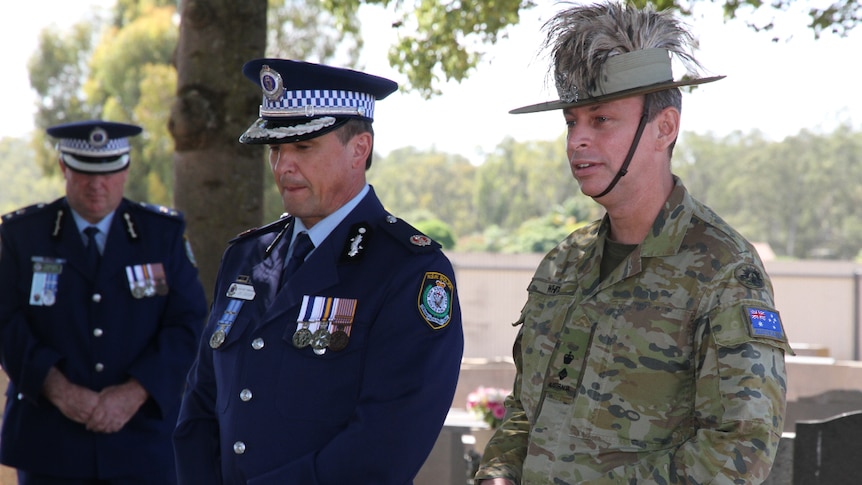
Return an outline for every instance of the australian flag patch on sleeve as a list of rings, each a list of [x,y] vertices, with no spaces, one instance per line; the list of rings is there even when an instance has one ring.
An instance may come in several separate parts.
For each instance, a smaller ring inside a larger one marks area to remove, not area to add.
[[[753,307],[745,307],[746,314],[750,332],[752,336],[769,338],[782,341],[785,341],[785,335],[778,311],[776,311]]]

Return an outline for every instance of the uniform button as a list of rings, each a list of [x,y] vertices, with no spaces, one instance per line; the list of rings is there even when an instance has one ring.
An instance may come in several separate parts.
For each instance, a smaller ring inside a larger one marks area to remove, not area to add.
[[[248,389],[243,389],[240,393],[240,399],[247,402],[247,401],[251,400],[252,396],[252,392]]]
[[[239,455],[244,454],[246,450],[246,446],[244,442],[240,441],[238,441],[233,444],[233,449],[235,454]]]
[[[101,296],[101,295],[97,293],[92,295],[91,299],[93,302],[98,303],[100,302],[102,297]]]
[[[95,328],[93,331],[93,335],[96,337],[101,337],[103,334],[103,330],[100,328]]]
[[[24,397],[23,393],[18,393],[17,395],[17,399],[19,400],[23,400],[24,398]]]
[[[254,339],[251,345],[254,350],[259,350],[263,348],[264,346],[264,340],[261,338],[257,338],[255,339]]]
[[[102,372],[104,369],[104,364],[100,363],[97,363],[94,368],[96,372]]]

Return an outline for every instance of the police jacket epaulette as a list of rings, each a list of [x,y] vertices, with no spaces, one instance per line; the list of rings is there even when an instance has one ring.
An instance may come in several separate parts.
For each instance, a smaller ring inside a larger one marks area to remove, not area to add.
[[[277,220],[266,225],[248,229],[240,233],[227,242],[231,244],[241,240],[259,235],[282,230],[286,228],[292,220],[292,216],[283,213],[282,217]]]
[[[178,210],[173,208],[160,205],[143,202],[139,202],[131,204],[131,207],[136,207],[142,209],[147,212],[157,214],[168,218],[183,220],[183,214]]]
[[[46,208],[58,203],[63,199],[59,199],[51,203],[38,203],[25,207],[16,210],[3,215],[2,216],[2,223],[8,223],[12,221],[24,218],[40,212]]]
[[[413,252],[426,252],[439,250],[441,245],[402,219],[389,214],[383,226],[385,232],[407,247]]]

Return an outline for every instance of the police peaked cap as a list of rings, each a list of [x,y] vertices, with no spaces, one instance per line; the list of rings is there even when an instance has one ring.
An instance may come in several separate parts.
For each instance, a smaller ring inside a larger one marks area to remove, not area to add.
[[[65,165],[71,169],[78,172],[96,174],[107,174],[117,172],[127,168],[130,160],[130,146],[128,138],[140,134],[143,128],[129,124],[96,120],[89,120],[57,125],[47,128],[46,132],[51,136],[58,139],[57,148]]]
[[[397,83],[388,79],[353,70],[293,60],[264,58],[247,62],[243,68],[243,74],[257,84],[263,92],[262,102],[259,109],[259,119],[241,135],[240,142],[247,144],[270,144],[289,143],[314,138],[334,130],[350,119],[373,121],[375,101],[383,99],[398,89]]]

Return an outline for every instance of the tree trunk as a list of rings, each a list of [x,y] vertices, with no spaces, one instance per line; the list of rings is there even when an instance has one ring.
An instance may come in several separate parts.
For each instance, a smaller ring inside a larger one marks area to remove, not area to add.
[[[262,147],[242,145],[238,142],[239,135],[256,119],[261,94],[259,88],[242,75],[241,68],[246,61],[263,56],[265,51],[267,0],[180,0],[181,26],[175,58],[177,73],[177,95],[171,110],[169,129],[175,143],[174,167],[175,177],[174,203],[186,216],[190,241],[196,258],[201,280],[210,298],[220,260],[228,240],[244,230],[261,224],[263,215],[263,190],[264,168]]]

